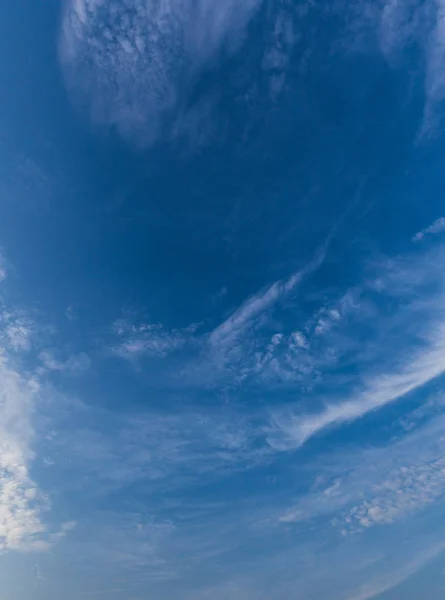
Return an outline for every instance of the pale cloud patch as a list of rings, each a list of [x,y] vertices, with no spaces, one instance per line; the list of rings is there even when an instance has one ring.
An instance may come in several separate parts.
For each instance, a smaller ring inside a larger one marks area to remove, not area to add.
[[[94,120],[102,124],[115,126],[125,138],[149,144],[156,140],[162,129],[165,116],[179,110],[184,87],[191,82],[195,73],[223,47],[230,53],[235,49],[247,23],[260,5],[260,0],[248,0],[240,4],[234,0],[223,0],[216,3],[210,0],[155,0],[151,3],[140,0],[105,0],[71,0],[65,3],[60,34],[59,53],[68,88],[80,103],[88,108]]]
[[[442,496],[445,490],[445,448],[444,455],[427,464],[416,464],[405,466],[395,469],[380,483],[374,486],[373,491],[374,497],[352,508],[344,518],[347,528],[354,531],[371,527],[375,525],[386,525],[413,514]]]
[[[0,341],[9,351],[13,351],[17,353],[30,350],[34,328],[33,322],[21,310],[11,310],[0,303]]]
[[[441,217],[434,221],[431,225],[415,234],[412,239],[413,242],[419,242],[423,240],[426,236],[430,235],[439,234],[445,232],[445,217]]]
[[[274,307],[278,301],[297,289],[306,277],[312,274],[323,264],[326,254],[329,238],[326,242],[317,252],[312,260],[300,270],[294,273],[285,279],[277,281],[268,287],[250,297],[223,322],[213,330],[209,337],[209,343],[211,347],[226,347],[235,344],[238,337],[262,315],[268,310]]]
[[[161,323],[140,323],[136,324],[124,319],[119,319],[112,325],[111,332],[117,336],[117,341],[111,347],[112,353],[122,358],[129,360],[135,360],[142,357],[155,358],[163,358],[175,351],[184,347],[191,338],[196,329],[197,325],[192,325],[182,329],[178,329],[166,330]]]
[[[7,277],[7,271],[4,258],[3,257],[0,252],[0,282],[5,280]]]
[[[57,358],[56,353],[51,350],[44,350],[39,355],[42,365],[42,372],[49,371],[62,372],[70,374],[81,374],[88,370],[91,364],[91,360],[87,354],[82,352],[77,354],[73,354],[66,359]]]
[[[5,332],[10,347],[15,351],[28,351],[31,347],[31,340],[32,330],[30,322],[24,318],[19,317],[13,319],[6,325]]]
[[[173,411],[168,414],[147,410],[135,417],[127,417],[104,410],[99,411],[83,405],[78,407],[72,407],[67,415],[67,424],[77,420],[77,408],[89,424],[82,427],[65,426],[61,421],[51,442],[53,469],[64,469],[64,457],[69,456],[70,467],[80,481],[101,481],[101,486],[96,490],[99,495],[111,488],[126,487],[130,482],[149,481],[153,492],[159,486],[170,489],[177,489],[201,476],[212,478],[225,473],[248,469],[266,459],[271,453],[267,446],[260,447],[261,430],[252,424],[253,416],[219,410],[205,412],[190,408],[186,411]]]
[[[325,526],[331,527],[342,536],[353,536],[374,527],[391,526],[398,522],[402,522],[441,500],[445,492],[445,422],[440,416],[427,425],[399,440],[395,440],[380,448],[364,449],[357,448],[351,452],[338,454],[336,460],[330,460],[327,456],[317,464],[316,475],[307,492],[301,495],[297,503],[277,516],[277,522],[285,524],[297,524],[322,519]]]
[[[45,503],[29,473],[29,465],[34,456],[31,446],[34,435],[31,418],[39,388],[36,381],[22,378],[19,373],[11,368],[4,352],[0,357],[0,467],[0,550],[37,550],[46,548],[45,526],[42,521],[42,511],[45,507]]]
[[[42,382],[39,377],[38,370],[26,370],[21,367],[21,354],[30,352],[33,324],[24,314],[2,307],[0,314],[0,485],[0,552],[13,551],[42,551],[49,548],[68,532],[70,525],[64,525],[55,529],[48,525],[45,518],[50,508],[49,500],[39,487],[32,475],[32,465],[35,458],[34,446],[37,440],[34,425],[35,412],[42,393]]]
[[[352,596],[348,596],[347,600],[370,600],[396,587],[413,576],[419,571],[442,554],[445,549],[445,544],[439,544],[434,545],[421,553],[413,559],[403,566],[396,569],[392,572],[379,577],[377,576],[370,582],[361,585],[359,591]]]
[[[382,51],[394,67],[400,66],[400,58],[404,49],[416,45],[423,53],[425,64],[424,90],[426,99],[423,120],[420,131],[420,136],[433,134],[440,121],[439,112],[440,104],[445,98],[445,80],[442,67],[445,55],[445,4],[443,0],[436,0],[426,3],[415,1],[401,2],[397,0],[385,0],[380,16],[379,32]]]

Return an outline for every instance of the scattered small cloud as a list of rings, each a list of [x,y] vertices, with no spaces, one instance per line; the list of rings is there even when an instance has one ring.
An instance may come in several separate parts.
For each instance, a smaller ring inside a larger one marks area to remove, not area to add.
[[[10,366],[10,362],[4,352],[0,354],[0,528],[0,550],[45,550],[48,546],[49,540],[42,517],[47,501],[39,491],[29,472],[29,465],[35,456],[31,448],[34,432],[31,421],[31,416],[39,390],[39,385],[35,380],[25,378]]]
[[[445,351],[445,332],[443,324],[438,324],[428,341],[426,348],[413,354],[409,359],[404,358],[402,364],[391,371],[378,374],[374,376],[369,375],[361,390],[347,399],[333,403],[332,400],[321,413],[294,415],[276,414],[274,421],[275,433],[270,436],[269,440],[272,446],[278,449],[288,449],[300,447],[312,437],[329,427],[345,423],[349,423],[364,416],[370,412],[383,407],[413,392],[444,373],[445,365],[443,358]]]
[[[197,325],[194,324],[182,329],[177,329],[167,330],[159,323],[143,323],[135,324],[123,319],[118,319],[112,326],[111,330],[117,337],[117,341],[111,347],[112,353],[127,360],[136,360],[143,357],[154,358],[164,358],[176,350],[183,348],[191,338],[196,329]]]
[[[426,236],[431,235],[437,234],[445,232],[445,217],[440,217],[433,223],[428,227],[418,232],[413,236],[412,241],[415,242],[419,242],[423,240]]]
[[[32,467],[36,457],[34,448],[37,440],[34,418],[43,390],[47,393],[39,368],[32,366],[33,347],[31,341],[36,324],[21,310],[8,308],[2,303],[0,309],[0,553],[8,551],[43,551],[49,549],[70,530],[71,525],[66,523],[56,527],[47,521],[51,506],[49,497],[41,490],[32,475]],[[22,366],[26,359],[26,366]]]
[[[285,524],[296,524],[318,520],[330,526],[342,536],[356,535],[374,527],[390,526],[420,512],[428,506],[440,500],[445,493],[445,450],[444,441],[445,423],[442,417],[437,417],[419,429],[399,439],[395,439],[379,448],[355,448],[348,452],[339,454],[334,462],[327,458],[317,464],[313,482],[306,493],[301,493],[296,504],[278,515],[277,522]]]

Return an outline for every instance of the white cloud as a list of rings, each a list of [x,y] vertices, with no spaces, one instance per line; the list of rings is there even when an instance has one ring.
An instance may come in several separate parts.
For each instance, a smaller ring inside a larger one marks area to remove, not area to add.
[[[183,329],[177,329],[167,330],[160,324],[144,323],[134,324],[124,319],[119,319],[112,325],[112,332],[117,335],[117,342],[112,345],[111,350],[116,355],[128,360],[134,360],[141,357],[156,357],[161,358],[165,357],[176,350],[183,348],[193,335],[196,326],[192,325]]]
[[[266,311],[274,306],[278,301],[297,288],[307,275],[310,275],[320,267],[324,261],[329,240],[329,238],[318,251],[314,257],[304,268],[294,273],[286,279],[277,281],[264,290],[254,295],[247,300],[227,319],[216,328],[211,334],[209,338],[210,345],[214,347],[230,345],[235,342],[238,337],[252,322]]]
[[[35,458],[33,447],[36,440],[33,418],[41,393],[42,384],[38,376],[38,370],[26,369],[21,366],[20,358],[24,351],[27,355],[31,348],[31,332],[33,328],[32,322],[21,312],[10,310],[2,305],[0,313],[0,552],[13,550],[22,551],[41,551],[49,548],[68,531],[70,525],[62,525],[60,529],[48,527],[44,518],[50,507],[48,498],[40,490],[31,473],[32,464]]]
[[[438,112],[440,104],[445,98],[445,77],[443,71],[443,65],[445,58],[445,4],[444,0],[436,0],[433,3],[435,11],[435,17],[433,26],[426,45],[427,69],[425,88],[427,99],[425,110],[422,132],[426,134],[433,133],[439,121]]]
[[[433,133],[439,122],[439,105],[445,98],[445,79],[442,66],[445,56],[445,2],[440,0],[424,3],[414,0],[403,2],[396,0],[385,0],[380,17],[380,39],[382,51],[391,63],[395,66],[399,66],[403,50],[410,46],[416,45],[423,53],[426,70],[424,82],[425,99],[424,115],[420,135],[428,135]]]
[[[223,0],[216,2],[209,0],[155,0],[148,2],[141,0],[69,0],[65,5],[60,38],[60,59],[69,89],[80,102],[90,108],[94,120],[117,127],[122,135],[147,143],[154,141],[162,127],[163,117],[181,104],[180,89],[190,81],[194,73],[224,45],[229,51],[236,46],[236,42],[250,18],[260,4],[260,0],[247,0],[241,4],[235,0]]]
[[[434,234],[443,233],[445,230],[445,217],[440,217],[433,223],[428,227],[420,231],[413,236],[412,241],[414,242],[418,242],[424,239],[424,237],[430,234]]]
[[[13,351],[17,353],[30,350],[33,330],[34,326],[31,320],[21,310],[11,310],[0,303],[0,341],[9,351]]]
[[[31,345],[30,339],[32,330],[29,321],[23,318],[18,317],[10,320],[5,329],[6,336],[10,347],[16,351],[25,351],[30,349]]]
[[[300,495],[298,503],[277,515],[277,521],[286,524],[322,519],[324,526],[331,526],[343,536],[360,533],[377,526],[388,526],[405,520],[440,500],[445,493],[445,421],[441,416],[415,431],[380,448],[354,448],[351,452],[338,454],[333,461],[327,457],[317,462],[313,483],[306,493]]]
[[[209,341],[212,346],[216,346],[233,341],[253,319],[275,304],[285,290],[285,284],[282,282],[276,282],[264,291],[253,296],[246,301],[225,321],[214,330],[209,337]]]
[[[49,350],[45,350],[40,353],[39,357],[43,366],[42,372],[46,371],[56,371],[75,374],[79,374],[87,370],[92,362],[86,353],[81,353],[70,356],[67,360],[63,360],[56,358],[53,351]]]
[[[42,549],[46,543],[44,535],[45,529],[41,519],[41,510],[44,504],[35,484],[29,474],[29,464],[33,458],[31,447],[34,432],[31,423],[31,417],[39,385],[33,380],[26,380],[10,367],[3,352],[0,356],[0,550],[17,549]]]
[[[445,452],[443,457],[438,458],[430,464],[415,464],[398,468],[393,471],[380,483],[373,487],[373,496],[370,500],[366,500],[349,510],[345,518],[346,522],[351,529],[368,528],[375,525],[389,524],[416,512],[441,497],[445,490]]]
[[[367,494],[367,498],[348,508],[340,517],[335,519],[336,524],[343,527],[343,533],[356,533],[374,526],[387,525],[394,523],[416,513],[439,499],[445,493],[445,447],[443,441],[441,433],[431,444],[423,435],[423,442],[427,447],[421,451],[416,453],[415,440],[419,441],[419,437],[415,436],[411,439],[412,444],[405,449],[404,466],[392,466],[387,457],[383,458],[383,464],[380,468],[379,476],[370,487]],[[432,436],[438,433],[433,430]],[[393,449],[389,448],[389,455]],[[395,452],[399,449],[396,445]]]
[[[420,256],[413,255],[406,260],[380,261],[370,277],[365,277],[365,282],[340,296],[340,300],[318,310],[302,329],[313,334],[308,341],[308,348],[300,348],[295,344],[288,344],[289,353],[277,358],[285,361],[297,372],[301,364],[308,367],[306,381],[311,391],[312,407],[301,393],[294,405],[276,409],[269,438],[271,445],[280,450],[297,448],[313,436],[333,426],[352,422],[421,388],[445,372],[445,327],[443,304],[445,298],[444,279],[437,276],[437,265],[444,263],[443,247],[436,247]],[[317,379],[329,387],[329,394],[316,391]],[[323,336],[319,331],[320,314],[327,323]],[[342,370],[353,365],[357,374],[350,376]],[[382,311],[381,306],[392,307]]]
[[[373,376],[368,375],[362,390],[352,395],[344,401],[332,402],[321,412],[312,415],[304,414],[300,416],[294,415],[277,414],[274,419],[277,435],[271,435],[270,440],[271,445],[279,449],[289,449],[299,447],[313,436],[331,426],[354,421],[373,411],[399,399],[421,387],[445,372],[445,324],[438,324],[428,340],[425,348],[414,353],[400,366]]]
[[[299,332],[294,332],[291,336],[291,340],[290,345],[299,348],[304,348],[304,349],[308,348],[308,342],[306,338],[303,333]]]

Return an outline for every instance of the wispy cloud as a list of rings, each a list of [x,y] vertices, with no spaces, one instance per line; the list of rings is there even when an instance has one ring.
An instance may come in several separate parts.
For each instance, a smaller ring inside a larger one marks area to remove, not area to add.
[[[438,331],[431,334],[427,348],[412,355],[407,362],[391,371],[381,373],[373,377],[369,377],[362,390],[348,398],[335,404],[331,403],[320,413],[299,416],[293,415],[287,418],[283,415],[275,415],[275,425],[282,434],[278,439],[272,436],[269,442],[275,447],[288,448],[299,447],[314,435],[331,426],[353,421],[371,412],[399,399],[416,390],[445,372],[445,330],[443,325],[438,327]]]
[[[164,358],[173,352],[182,348],[190,341],[199,324],[194,324],[182,329],[177,329],[167,330],[159,323],[134,323],[125,319],[119,319],[112,325],[111,332],[116,336],[117,341],[111,345],[111,352],[122,358],[129,360],[135,360],[142,357],[155,358]]]
[[[402,61],[403,51],[410,47],[417,47],[423,55],[425,67],[424,81],[425,103],[423,120],[420,131],[420,136],[433,135],[440,124],[439,106],[445,97],[445,80],[443,74],[442,65],[445,54],[444,36],[445,30],[445,6],[443,0],[435,0],[429,3],[415,2],[399,2],[395,0],[386,0],[382,5],[381,10],[368,11],[374,16],[378,14],[377,18],[381,49],[392,65],[396,67],[403,67]],[[412,71],[412,63],[408,67]]]
[[[190,82],[194,73],[223,46],[229,51],[236,47],[236,41],[254,12],[260,4],[260,0],[248,0],[241,5],[233,0],[217,2],[182,0],[145,2],[141,0],[117,1],[71,0],[65,5],[60,38],[60,57],[67,83],[74,96],[89,108],[94,120],[117,127],[122,135],[143,143],[152,143],[162,129],[164,117],[174,110],[181,112],[182,99],[179,94]]]
[[[314,258],[304,267],[299,271],[294,273],[287,278],[283,280],[275,282],[270,286],[264,290],[257,293],[247,300],[226,320],[211,333],[209,340],[211,346],[218,346],[222,344],[232,343],[244,330],[248,326],[260,315],[275,305],[279,300],[284,298],[288,294],[296,289],[306,276],[310,275],[320,267],[325,259],[328,242],[326,242],[317,252]]]
[[[47,416],[53,424],[54,435],[46,444],[45,451],[54,475],[65,472],[68,460],[71,474],[67,487],[75,489],[78,481],[100,482],[100,486],[94,486],[94,493],[101,495],[113,489],[123,489],[137,482],[149,481],[153,495],[160,489],[176,490],[181,489],[204,476],[209,480],[218,479],[239,471],[250,469],[266,460],[272,450],[260,442],[262,431],[255,423],[255,416],[250,413],[246,415],[239,411],[208,409],[204,411],[190,406],[183,410],[174,404],[170,411],[147,409],[134,417],[120,415],[106,410],[75,403],[54,415]]]
[[[399,568],[394,571],[383,576],[377,577],[372,581],[360,586],[360,590],[352,596],[349,596],[347,600],[369,600],[378,596],[396,587],[413,576],[444,552],[445,544],[437,544],[425,551],[402,567]]]
[[[436,221],[426,228],[418,232],[413,236],[412,241],[415,242],[419,242],[423,240],[428,235],[441,233],[445,231],[445,218],[440,216]]]
[[[80,374],[85,372],[90,366],[91,360],[88,354],[82,352],[77,354],[73,354],[66,359],[57,358],[56,352],[48,349],[43,351],[39,355],[39,359],[41,360],[42,366],[39,370],[41,374],[47,371],[52,372],[50,371],[61,372],[71,374]]]
[[[296,358],[316,368],[308,372],[309,381],[316,376],[320,382],[320,391],[311,393],[311,406],[302,398],[282,409],[275,408],[269,442],[277,449],[298,448],[313,436],[331,427],[353,422],[418,390],[444,373],[445,329],[443,302],[445,292],[443,279],[437,277],[437,264],[443,260],[443,247],[419,256],[412,256],[407,259],[380,263],[364,283],[341,295],[338,302],[331,303],[311,317],[304,328],[310,335],[307,347],[299,348]],[[358,371],[351,378],[342,370],[352,367]],[[323,391],[323,378],[328,386],[330,392]]]
[[[388,526],[414,515],[441,499],[445,492],[445,451],[444,440],[445,424],[442,417],[431,418],[430,423],[399,439],[394,440],[379,448],[355,449],[349,453],[339,453],[334,461],[327,457],[315,465],[314,482],[307,493],[301,494],[298,503],[282,513],[277,520],[281,523],[302,523],[321,518],[343,535],[356,534],[377,526]]]

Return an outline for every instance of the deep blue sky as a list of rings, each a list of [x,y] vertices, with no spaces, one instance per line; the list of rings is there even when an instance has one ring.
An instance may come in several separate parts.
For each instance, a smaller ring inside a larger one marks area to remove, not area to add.
[[[0,0],[0,361],[0,576],[5,600],[103,598],[107,600],[325,600],[409,600],[444,597],[445,395],[445,291],[444,120],[445,5],[443,0],[303,2],[276,0]]]

